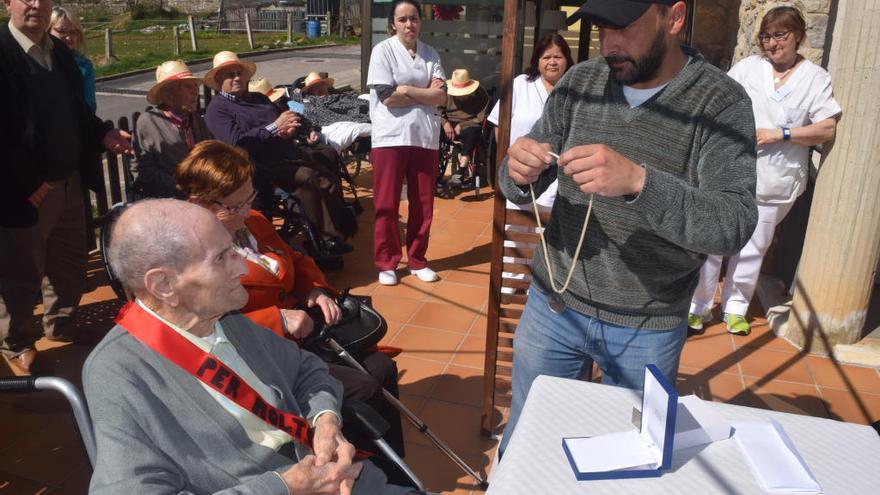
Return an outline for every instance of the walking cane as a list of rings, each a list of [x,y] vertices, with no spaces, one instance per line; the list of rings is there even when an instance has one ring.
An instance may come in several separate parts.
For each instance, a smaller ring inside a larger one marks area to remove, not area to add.
[[[425,434],[432,443],[445,454],[468,475],[475,479],[480,489],[485,491],[488,487],[488,482],[481,477],[478,473],[471,468],[433,433],[426,424],[404,405],[400,400],[387,390],[383,388],[383,393],[386,399],[397,409],[406,416],[416,429]],[[338,356],[349,365],[362,372],[369,374],[367,370],[347,351],[331,337],[328,334],[325,341]]]

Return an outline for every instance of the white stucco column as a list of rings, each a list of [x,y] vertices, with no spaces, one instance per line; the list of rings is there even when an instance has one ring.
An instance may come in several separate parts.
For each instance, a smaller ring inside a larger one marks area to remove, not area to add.
[[[830,67],[835,97],[843,108],[843,117],[838,127],[836,143],[819,171],[791,310],[787,323],[778,330],[780,334],[800,347],[816,352],[829,352],[835,344],[851,344],[861,338],[880,250],[880,0],[839,0]]]

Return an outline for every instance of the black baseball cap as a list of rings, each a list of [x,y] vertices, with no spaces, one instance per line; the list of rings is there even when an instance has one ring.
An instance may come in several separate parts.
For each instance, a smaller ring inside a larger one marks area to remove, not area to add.
[[[621,28],[628,26],[642,16],[651,4],[673,5],[681,0],[587,0],[580,9],[567,19],[567,24],[571,25],[583,16],[593,23],[608,27]]]

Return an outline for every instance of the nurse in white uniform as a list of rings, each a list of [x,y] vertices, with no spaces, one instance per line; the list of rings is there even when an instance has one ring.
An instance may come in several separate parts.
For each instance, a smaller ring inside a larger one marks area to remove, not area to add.
[[[542,114],[544,106],[555,85],[573,64],[570,48],[564,38],[555,32],[550,32],[541,37],[535,45],[529,66],[524,73],[514,79],[512,88],[511,123],[509,144],[528,133]],[[555,181],[536,199],[539,209],[548,211],[552,208],[557,192],[557,182]],[[500,101],[497,101],[487,119],[498,127],[500,116]],[[524,279],[526,275],[518,273],[502,272],[502,277],[509,279]],[[509,209],[525,209],[531,211],[531,205],[516,205],[508,200],[505,205]],[[518,262],[522,263],[528,260],[504,257],[503,261],[507,263]],[[505,240],[505,247],[514,247],[522,244],[515,241]],[[514,288],[502,287],[502,293],[515,294]],[[505,229],[508,230],[516,226],[505,225]],[[496,126],[495,135],[497,141],[498,131]]]
[[[402,257],[398,224],[398,212],[403,181],[407,181],[408,213],[406,232],[407,264],[410,272],[424,282],[438,281],[438,275],[428,266],[426,258],[432,220],[435,176],[438,168],[440,124],[437,106],[446,104],[445,75],[438,53],[419,39],[421,24],[421,6],[417,0],[394,0],[390,8],[388,26],[391,37],[376,45],[371,53],[367,82],[370,92],[370,114],[372,125],[371,161],[373,166],[374,203],[376,218],[374,226],[374,263],[379,271],[379,284],[393,285],[398,282],[396,270]]]
[[[518,76],[513,81],[511,114],[510,144],[520,137],[526,135],[541,115],[549,94],[555,85],[573,64],[570,48],[566,41],[559,34],[552,32],[541,37],[535,45],[529,66],[525,73]],[[555,180],[538,199],[539,206],[551,208],[556,197],[557,185]],[[494,107],[487,119],[497,127],[500,119],[500,100]],[[516,205],[508,201],[506,207],[518,209],[531,209],[531,205]],[[498,135],[496,127],[496,139]]]
[[[722,294],[722,307],[728,332],[745,336],[750,333],[750,325],[745,315],[756,286],[764,254],[772,241],[777,224],[782,221],[799,195],[804,191],[808,178],[810,146],[826,143],[834,138],[841,109],[833,97],[830,76],[825,70],[800,56],[796,51],[805,37],[806,25],[798,9],[788,6],[771,9],[762,20],[757,40],[763,54],[742,59],[728,73],[745,88],[752,101],[756,124],[757,144],[757,181],[756,194],[759,216],[758,225],[751,239],[739,254],[730,258]],[[710,319],[722,261],[721,256],[709,256],[701,272],[701,277],[690,307],[689,326],[698,330]]]

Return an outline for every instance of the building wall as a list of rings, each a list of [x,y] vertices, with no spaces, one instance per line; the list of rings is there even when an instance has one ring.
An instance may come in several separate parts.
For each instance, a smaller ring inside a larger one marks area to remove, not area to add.
[[[742,58],[759,52],[755,43],[760,20],[769,9],[781,5],[794,5],[804,14],[807,25],[807,36],[799,52],[814,63],[821,63],[824,54],[830,13],[836,2],[832,0],[696,0],[696,10],[693,45],[712,63],[725,70]]]
[[[790,1],[768,0],[748,0],[742,2],[739,11],[740,26],[737,33],[736,46],[734,52],[734,62],[742,58],[759,52],[755,42],[760,21],[765,13],[772,8],[781,5],[790,5],[799,9],[805,18],[807,26],[806,38],[799,51],[803,56],[817,64],[821,64],[826,47],[827,34],[829,22],[829,15],[835,2],[831,0],[798,0]]]
[[[210,12],[217,12],[222,0],[145,0],[155,4],[162,3],[165,7],[172,8],[178,11],[189,14],[200,14]],[[139,0],[88,0],[72,1],[56,0],[55,4],[67,7],[73,7],[85,10],[99,8],[115,13],[121,13],[129,10],[130,5],[138,3]]]

